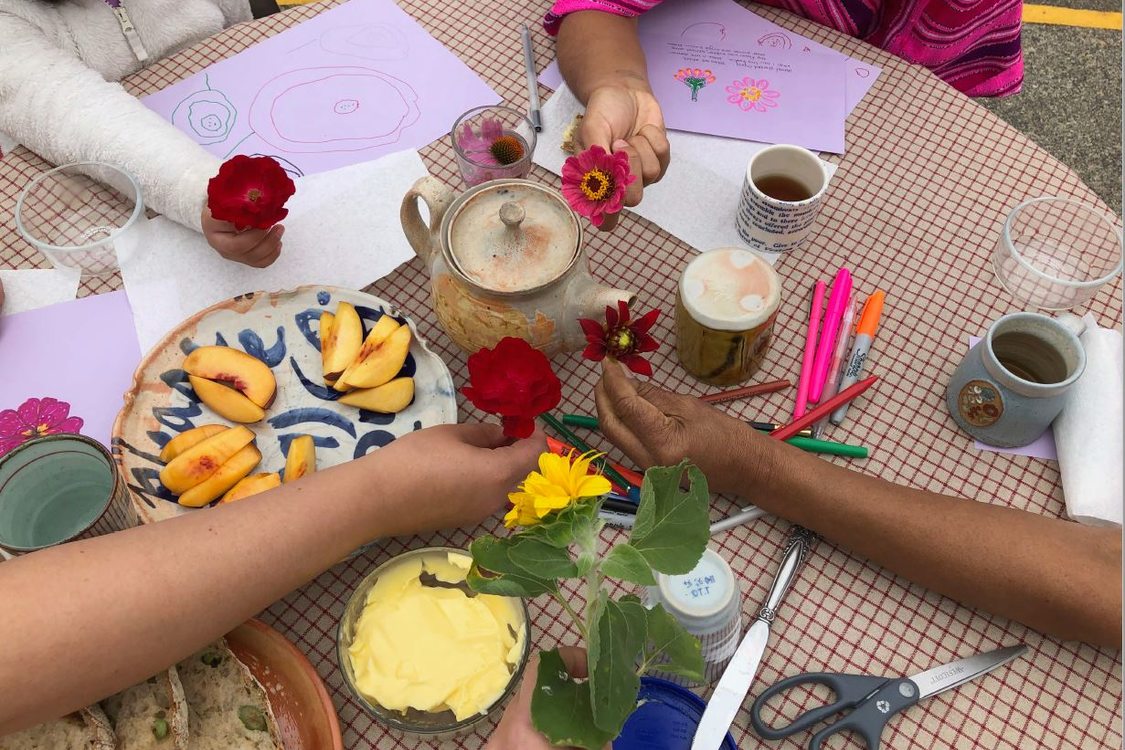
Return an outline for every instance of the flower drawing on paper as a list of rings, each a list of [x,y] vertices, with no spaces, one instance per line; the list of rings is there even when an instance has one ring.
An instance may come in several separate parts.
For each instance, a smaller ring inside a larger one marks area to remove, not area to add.
[[[673,77],[682,82],[690,88],[692,101],[698,101],[698,92],[707,85],[715,83],[716,79],[714,75],[710,69],[690,68],[680,68]]]
[[[78,433],[84,424],[80,417],[69,415],[70,404],[51,397],[30,398],[15,409],[7,409],[0,411],[0,456],[5,454],[27,441],[46,435],[62,433]]]
[[[738,106],[743,111],[752,111],[765,112],[778,106],[777,100],[780,96],[780,92],[769,88],[769,82],[765,79],[755,79],[751,76],[735,81],[730,85],[726,86],[727,101]]]
[[[583,499],[597,498],[611,491],[610,481],[600,474],[590,472],[591,463],[601,455],[591,452],[576,456],[572,453],[565,455],[543,452],[538,459],[539,470],[530,472],[517,490],[508,496],[512,506],[503,519],[507,528],[532,526],[541,523],[548,514],[564,509]]]
[[[612,154],[606,152],[602,147],[595,145],[584,151],[566,159],[562,172],[562,192],[571,208],[577,213],[589,219],[596,228],[603,224],[605,216],[618,213],[622,209],[626,187],[637,179],[630,171],[628,154],[622,151]]]
[[[204,75],[205,88],[190,95],[178,104],[171,115],[173,124],[193,135],[200,145],[211,145],[220,143],[228,137],[237,119],[237,112],[227,96],[223,92],[210,88],[208,76]]]
[[[630,308],[625,301],[619,301],[616,309],[610,306],[605,309],[606,320],[604,324],[591,319],[578,319],[587,340],[587,345],[582,356],[590,361],[601,361],[607,356],[620,362],[637,374],[651,376],[653,372],[651,365],[643,355],[656,351],[660,345],[649,332],[660,315],[659,309],[654,309],[635,319],[631,318]]]

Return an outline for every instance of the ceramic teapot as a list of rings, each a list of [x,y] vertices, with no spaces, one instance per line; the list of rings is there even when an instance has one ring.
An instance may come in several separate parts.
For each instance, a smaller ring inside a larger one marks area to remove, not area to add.
[[[418,256],[427,264],[431,281],[432,304],[443,329],[467,353],[494,346],[503,337],[520,337],[550,356],[560,352],[581,350],[587,343],[578,323],[578,318],[604,319],[604,308],[622,300],[632,303],[636,294],[597,283],[591,276],[583,246],[583,231],[577,217],[558,192],[538,182],[522,179],[504,179],[482,183],[456,197],[452,189],[430,175],[420,179],[404,197],[400,216],[403,230]],[[419,212],[419,199],[425,202],[429,213],[428,226]]]

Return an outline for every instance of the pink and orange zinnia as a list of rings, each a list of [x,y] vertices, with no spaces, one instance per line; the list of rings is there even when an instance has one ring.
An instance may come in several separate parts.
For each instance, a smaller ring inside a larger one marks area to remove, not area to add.
[[[630,171],[628,154],[623,151],[611,154],[600,146],[595,145],[578,154],[567,158],[562,169],[562,192],[568,203],[575,212],[589,219],[596,228],[602,226],[605,216],[618,213],[623,208],[625,188],[637,179]]]

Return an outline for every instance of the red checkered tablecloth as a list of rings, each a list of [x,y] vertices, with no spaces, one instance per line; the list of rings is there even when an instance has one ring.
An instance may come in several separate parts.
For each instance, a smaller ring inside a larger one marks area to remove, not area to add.
[[[1076,175],[1017,131],[925,71],[850,38],[772,8],[755,7],[756,13],[883,69],[883,74],[847,122],[847,155],[831,158],[839,164],[812,244],[778,264],[785,290],[774,342],[761,378],[793,377],[798,370],[809,284],[847,263],[864,294],[882,287],[889,297],[872,370],[883,378],[833,438],[872,446],[872,457],[851,467],[895,482],[1059,517],[1064,510],[1056,462],[978,451],[955,427],[943,406],[943,389],[972,335],[981,333],[992,319],[1018,308],[992,277],[989,255],[1006,211],[1027,197],[1066,195],[1105,207]],[[756,683],[759,687],[800,671],[841,671],[905,675],[966,655],[1022,641],[1031,647],[1027,656],[987,677],[936,697],[896,718],[883,735],[885,747],[1084,748],[1122,746],[1120,653],[1046,638],[1018,624],[964,607],[873,566],[828,542],[821,542],[782,608]],[[336,662],[335,629],[346,598],[360,577],[389,556],[423,544],[462,545],[500,525],[492,521],[480,529],[389,541],[382,550],[339,564],[262,614],[305,652],[326,682],[337,707],[348,749],[425,747],[427,743],[388,734],[349,697]],[[548,3],[529,0],[447,3],[436,0],[399,0],[409,13],[516,106],[527,105],[521,49],[515,27],[524,20],[534,28],[540,69],[553,57],[553,44],[535,23]],[[678,273],[694,251],[649,222],[627,214],[614,234],[591,234],[588,250],[595,275],[616,286],[641,290],[643,303],[671,310]],[[321,11],[327,4],[305,6],[234,28],[151,66],[125,83],[138,96],[158,90]],[[715,537],[714,543],[741,578],[748,617],[765,597],[789,524],[768,518]],[[424,268],[417,259],[368,289],[408,311],[463,384],[466,360],[435,324]],[[15,232],[12,210],[21,187],[49,165],[22,148],[0,159],[0,267],[15,268],[46,264]],[[565,384],[562,411],[591,412],[595,369],[575,356],[555,362]],[[532,637],[539,646],[578,642],[557,603],[538,600],[532,603]],[[741,417],[784,420],[791,409],[791,392],[726,405]],[[666,350],[656,363],[655,383],[685,392],[702,392]],[[433,174],[453,185],[460,181],[450,150],[444,140],[421,151]],[[1121,315],[1119,279],[1087,305],[1103,325],[1117,325]],[[476,731],[443,746],[480,748],[493,725],[484,722]],[[760,746],[743,712],[733,729],[740,748]],[[83,283],[83,295],[120,288],[119,278]],[[665,342],[673,338],[670,315],[663,317],[655,334]],[[720,498],[712,515],[727,515],[733,507]],[[796,749],[806,735],[770,745]]]

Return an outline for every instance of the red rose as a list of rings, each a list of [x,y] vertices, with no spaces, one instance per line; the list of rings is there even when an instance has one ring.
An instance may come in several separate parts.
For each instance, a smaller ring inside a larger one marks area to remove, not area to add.
[[[480,410],[501,415],[504,434],[513,438],[527,438],[534,430],[536,417],[558,405],[561,399],[561,384],[545,355],[522,339],[506,336],[492,349],[482,349],[468,358],[470,385],[462,389],[462,394]]]
[[[214,219],[233,223],[238,230],[249,228],[268,229],[286,217],[288,212],[284,205],[295,192],[295,185],[283,168],[273,158],[236,155],[222,164],[218,174],[208,182],[208,206]]]

